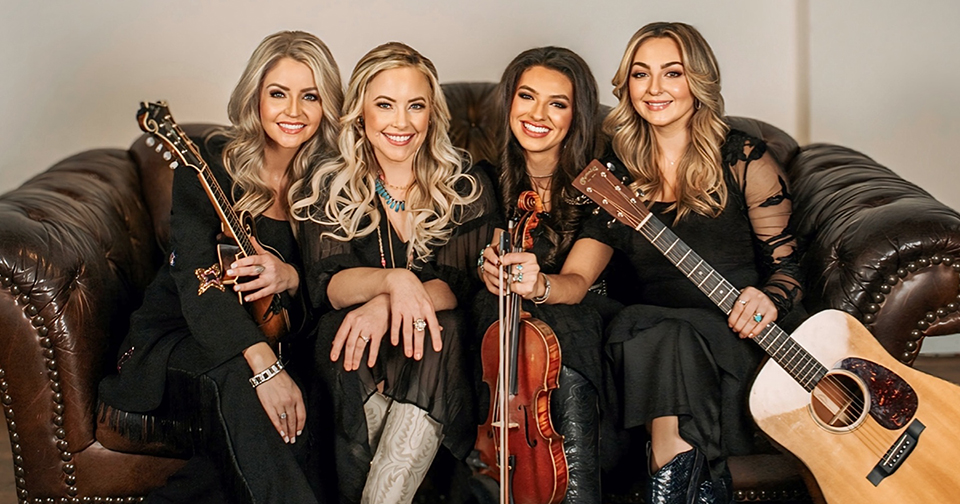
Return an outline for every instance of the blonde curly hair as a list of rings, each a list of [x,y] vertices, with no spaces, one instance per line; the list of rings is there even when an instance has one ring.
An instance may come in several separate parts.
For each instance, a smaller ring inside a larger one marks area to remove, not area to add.
[[[411,67],[419,70],[427,79],[431,87],[429,128],[424,142],[413,158],[414,180],[409,189],[405,200],[411,232],[406,255],[425,261],[431,254],[431,249],[446,243],[456,223],[456,209],[477,200],[479,188],[475,179],[462,171],[469,154],[454,147],[447,133],[450,121],[450,114],[432,62],[411,47],[396,41],[375,47],[359,61],[348,84],[338,144],[340,156],[321,165],[309,180],[309,187],[301,188],[306,195],[293,204],[294,218],[301,220],[310,220],[337,230],[324,232],[322,236],[346,241],[372,233],[379,225],[380,217],[375,200],[375,181],[380,171],[376,157],[360,123],[367,87],[379,73],[390,69]],[[464,180],[471,188],[464,197],[456,189]]]
[[[306,177],[315,158],[331,157],[335,155],[335,148],[339,127],[339,114],[343,101],[342,83],[337,64],[326,45],[314,35],[300,31],[283,31],[265,37],[252,54],[230,98],[228,105],[228,116],[232,126],[212,133],[224,135],[228,139],[222,154],[223,165],[233,180],[232,192],[242,194],[235,206],[237,211],[247,211],[256,217],[267,210],[274,202],[274,192],[260,176],[260,169],[263,165],[266,137],[259,113],[261,88],[266,74],[282,59],[289,58],[304,64],[312,71],[320,99],[323,114],[316,134],[301,146],[287,170],[287,180],[296,181]],[[293,202],[289,190],[285,201],[287,208]]]

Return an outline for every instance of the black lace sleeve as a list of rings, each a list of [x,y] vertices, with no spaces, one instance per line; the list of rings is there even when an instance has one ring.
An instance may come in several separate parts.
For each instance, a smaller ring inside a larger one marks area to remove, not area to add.
[[[480,190],[478,199],[461,209],[458,219],[459,223],[450,239],[437,250],[435,263],[425,268],[424,275],[432,275],[446,282],[457,298],[459,306],[466,306],[482,285],[478,276],[477,263],[480,252],[489,242],[495,229],[502,220],[497,203],[497,195],[490,180],[483,170],[473,169],[469,171]],[[432,267],[433,271],[426,271]]]
[[[765,279],[762,289],[778,307],[778,318],[782,319],[802,297],[797,250],[797,241],[789,224],[792,211],[792,199],[784,171],[766,150],[764,143],[733,130],[728,138],[724,151],[725,161],[743,194],[747,212],[761,260],[760,271]]]

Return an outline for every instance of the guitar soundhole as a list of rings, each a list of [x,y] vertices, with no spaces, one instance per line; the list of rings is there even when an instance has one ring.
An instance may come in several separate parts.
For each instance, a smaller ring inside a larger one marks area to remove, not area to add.
[[[862,380],[856,375],[845,370],[834,370],[822,378],[811,393],[811,409],[814,418],[820,426],[831,431],[842,432],[854,429],[864,420],[870,409],[870,397]]]

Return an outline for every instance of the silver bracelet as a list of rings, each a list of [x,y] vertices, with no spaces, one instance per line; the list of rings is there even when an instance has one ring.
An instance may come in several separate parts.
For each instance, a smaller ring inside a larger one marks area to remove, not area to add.
[[[281,372],[285,368],[282,362],[279,358],[275,363],[266,369],[250,378],[249,381],[253,388],[255,388],[269,380]]]
[[[536,305],[542,304],[547,301],[551,291],[551,284],[549,279],[546,274],[542,274],[544,280],[545,290],[542,296],[532,298],[532,300]]]

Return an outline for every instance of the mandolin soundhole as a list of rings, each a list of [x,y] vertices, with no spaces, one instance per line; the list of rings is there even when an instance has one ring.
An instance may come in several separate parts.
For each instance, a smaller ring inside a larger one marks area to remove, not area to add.
[[[854,429],[863,421],[870,409],[870,399],[865,386],[858,376],[844,370],[834,370],[822,378],[811,393],[811,412],[814,418],[820,426],[828,430],[838,432],[845,432]]]

